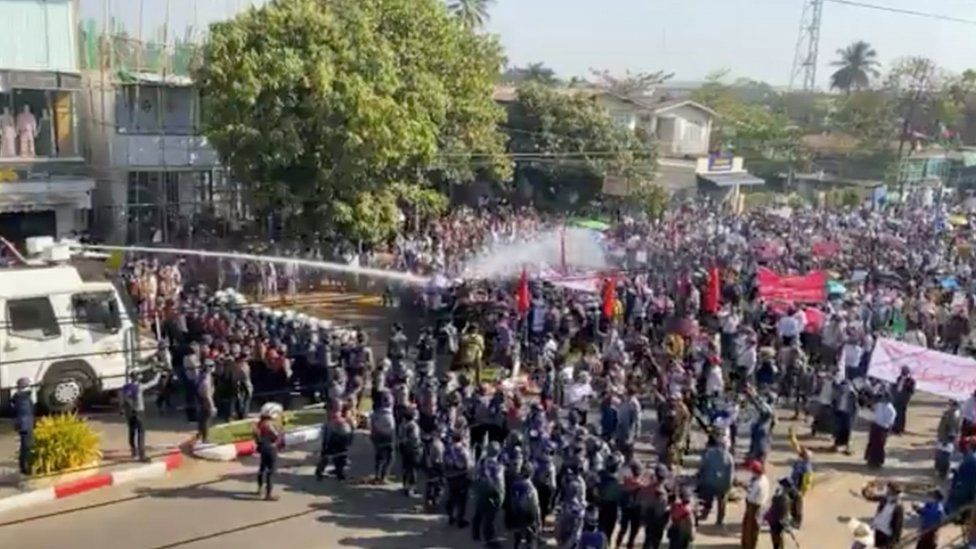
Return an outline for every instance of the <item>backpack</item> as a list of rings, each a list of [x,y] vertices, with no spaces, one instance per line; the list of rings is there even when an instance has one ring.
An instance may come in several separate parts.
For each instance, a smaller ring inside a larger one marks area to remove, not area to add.
[[[517,515],[526,516],[537,514],[537,505],[532,496],[532,485],[526,480],[520,480],[512,484],[511,504],[513,513]]]
[[[378,411],[373,413],[371,420],[371,436],[379,436],[392,438],[395,433],[395,424],[392,414],[387,411]]]
[[[589,531],[583,533],[580,538],[578,546],[578,549],[605,549],[607,545],[606,538],[602,531]]]

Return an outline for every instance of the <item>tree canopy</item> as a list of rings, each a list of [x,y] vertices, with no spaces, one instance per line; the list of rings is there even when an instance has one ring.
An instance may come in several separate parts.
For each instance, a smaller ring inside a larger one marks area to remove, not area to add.
[[[692,99],[711,108],[718,114],[713,131],[713,140],[722,148],[730,149],[739,154],[757,154],[768,155],[771,149],[787,141],[790,136],[790,119],[783,114],[775,110],[768,104],[748,102],[743,99],[742,90],[735,85],[729,85],[724,82],[725,72],[711,74],[704,85],[692,93]],[[745,89],[751,91],[762,88],[751,83]]]
[[[280,0],[213,26],[205,51],[205,62],[197,75],[207,102],[204,111],[204,131],[222,158],[253,196],[260,214],[299,215],[308,231],[333,226],[355,238],[368,241],[388,237],[396,227],[398,203],[418,200],[417,193],[428,189],[431,180],[470,181],[478,171],[505,180],[511,168],[504,154],[505,135],[497,130],[505,114],[490,98],[503,57],[495,39],[474,33],[451,16],[441,0]]]
[[[483,27],[489,19],[489,7],[496,0],[451,0],[448,5],[451,12],[456,15],[461,22],[469,28],[476,29]]]
[[[518,89],[516,102],[510,107],[508,123],[510,138],[509,149],[516,161],[516,182],[528,188],[536,198],[566,207],[581,205],[596,197],[602,188],[605,176],[620,178],[636,187],[654,179],[655,155],[653,145],[646,136],[615,125],[605,110],[586,94],[554,89],[535,83],[527,83]]]
[[[849,94],[853,90],[860,90],[867,89],[870,85],[872,78],[876,78],[881,74],[878,70],[879,63],[877,59],[877,52],[865,41],[856,41],[845,48],[837,50],[838,60],[833,62],[832,65],[839,68],[831,75],[831,88],[841,90]]]

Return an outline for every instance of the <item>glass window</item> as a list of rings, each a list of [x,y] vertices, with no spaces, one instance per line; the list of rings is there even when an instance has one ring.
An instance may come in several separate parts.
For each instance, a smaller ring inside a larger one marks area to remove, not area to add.
[[[74,318],[74,324],[92,330],[114,332],[118,327],[120,322],[118,305],[112,292],[97,292],[72,295],[72,306]]]
[[[44,90],[14,89],[13,96],[13,109],[14,115],[18,120],[18,126],[22,120],[34,123],[35,139],[33,143],[34,152],[20,150],[21,146],[18,139],[18,155],[29,157],[48,157],[57,156],[57,152],[54,139],[53,118],[50,106],[50,98],[48,92]]]
[[[9,330],[11,334],[19,337],[38,340],[54,338],[60,336],[60,328],[49,299],[44,297],[22,299],[7,301],[7,313],[9,324]]]

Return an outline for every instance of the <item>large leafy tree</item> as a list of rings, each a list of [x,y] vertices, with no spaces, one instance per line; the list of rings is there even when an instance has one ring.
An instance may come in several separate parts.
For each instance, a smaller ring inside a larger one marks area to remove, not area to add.
[[[450,0],[448,5],[451,12],[457,16],[459,20],[469,28],[476,29],[483,27],[489,19],[489,9],[494,0]]]
[[[385,238],[396,228],[399,205],[420,200],[417,193],[430,192],[429,180],[459,182],[473,179],[477,169],[505,179],[511,172],[504,155],[505,136],[497,130],[505,114],[490,98],[501,62],[500,48],[494,39],[471,32],[452,18],[440,0],[279,0],[214,26],[205,49],[205,61],[197,76],[206,97],[205,132],[225,162],[246,185],[260,213],[296,217],[307,230],[336,229],[349,236],[368,241]]]
[[[509,149],[516,162],[516,181],[542,203],[567,208],[585,205],[600,194],[606,176],[627,181],[632,188],[637,188],[653,179],[656,165],[654,147],[648,138],[615,125],[605,110],[588,95],[568,93],[535,83],[528,83],[518,89],[516,102],[510,107],[508,126],[510,137]]]
[[[737,154],[767,156],[777,154],[777,148],[789,142],[791,124],[789,118],[766,104],[750,102],[743,97],[743,90],[736,86],[725,83],[726,72],[720,71],[709,76],[704,85],[692,93],[692,99],[713,109],[718,115],[713,128],[713,141],[717,148],[734,150]]]
[[[831,88],[841,90],[848,94],[855,90],[867,89],[870,85],[871,79],[879,76],[877,53],[866,41],[856,41],[845,48],[837,50],[838,60],[832,63],[837,69],[831,76]]]

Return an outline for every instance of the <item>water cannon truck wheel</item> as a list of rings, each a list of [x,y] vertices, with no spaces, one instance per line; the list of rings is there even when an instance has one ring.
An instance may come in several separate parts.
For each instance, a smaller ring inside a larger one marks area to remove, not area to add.
[[[38,396],[38,401],[48,413],[64,413],[74,411],[80,406],[83,397],[92,387],[93,383],[89,375],[82,369],[78,367],[66,367],[62,368],[52,368],[45,377]]]

